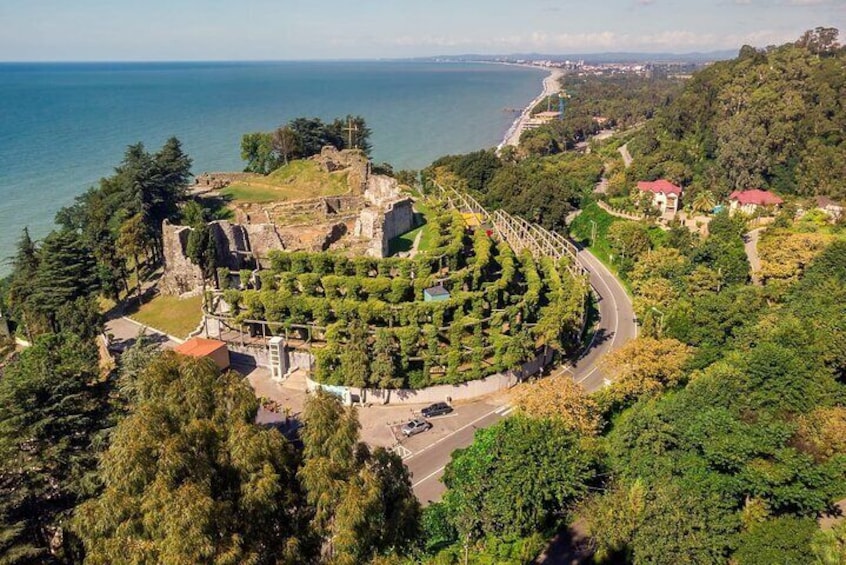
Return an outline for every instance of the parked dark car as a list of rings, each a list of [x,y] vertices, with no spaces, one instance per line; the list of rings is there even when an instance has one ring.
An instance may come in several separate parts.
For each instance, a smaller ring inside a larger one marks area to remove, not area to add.
[[[453,411],[453,408],[445,402],[438,402],[422,409],[421,411],[422,417],[429,418],[450,413]]]
[[[402,434],[408,437],[412,436],[425,431],[431,428],[432,424],[424,420],[416,419],[410,421],[404,425],[401,429]]]

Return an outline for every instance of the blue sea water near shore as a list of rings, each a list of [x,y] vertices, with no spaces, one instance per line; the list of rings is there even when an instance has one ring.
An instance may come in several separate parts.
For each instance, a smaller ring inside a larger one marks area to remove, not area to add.
[[[538,94],[544,74],[540,70],[500,65],[377,61],[369,62],[168,63],[0,64],[0,275],[9,272],[5,259],[11,256],[22,228],[28,225],[34,237],[42,237],[52,228],[55,212],[104,176],[108,176],[121,159],[126,146],[141,140],[152,151],[172,135],[177,136],[194,162],[193,172],[242,169],[238,146],[243,132],[269,130],[297,116],[316,116],[327,120],[348,114],[361,114],[372,129],[373,157],[376,162],[389,162],[396,168],[422,168],[438,156],[495,146],[516,116],[505,108],[521,108]]]

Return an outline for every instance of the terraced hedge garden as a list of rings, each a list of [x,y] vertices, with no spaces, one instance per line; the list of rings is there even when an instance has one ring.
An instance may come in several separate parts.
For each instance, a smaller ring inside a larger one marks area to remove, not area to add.
[[[516,256],[507,244],[496,241],[486,229],[468,230],[460,214],[437,207],[430,217],[439,239],[435,248],[414,258],[352,258],[330,253],[278,252],[271,256],[271,268],[260,273],[261,290],[225,291],[238,321],[257,320],[273,322],[275,331],[306,341],[317,359],[314,379],[324,383],[358,387],[417,388],[438,384],[465,382],[521,366],[545,346],[565,352],[577,343],[588,284],[568,272],[566,261],[536,260],[527,252]],[[424,302],[424,289],[441,284],[451,293],[446,301]]]

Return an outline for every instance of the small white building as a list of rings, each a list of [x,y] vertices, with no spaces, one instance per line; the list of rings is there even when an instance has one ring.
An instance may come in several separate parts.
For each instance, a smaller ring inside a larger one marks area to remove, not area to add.
[[[675,214],[679,209],[682,190],[683,189],[664,179],[654,181],[642,181],[637,183],[637,189],[641,192],[647,192],[653,194],[653,204],[662,214]]]
[[[768,209],[776,209],[783,203],[782,199],[771,192],[758,189],[739,191],[732,192],[729,197],[730,209],[730,213],[733,214],[739,211],[751,216],[756,215],[763,210]]]

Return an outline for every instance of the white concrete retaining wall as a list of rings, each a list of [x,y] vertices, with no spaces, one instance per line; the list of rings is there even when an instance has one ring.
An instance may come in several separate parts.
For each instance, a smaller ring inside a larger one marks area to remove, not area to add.
[[[467,400],[490,394],[513,387],[522,379],[538,372],[553,358],[550,350],[544,355],[540,355],[535,359],[524,364],[519,372],[510,371],[489,376],[485,378],[454,385],[440,385],[419,389],[363,389],[333,385],[322,385],[306,377],[307,387],[310,392],[322,387],[328,391],[343,397],[358,396],[361,402],[388,404],[426,404],[445,401]]]

